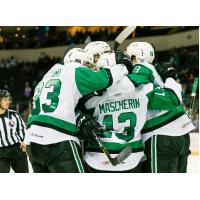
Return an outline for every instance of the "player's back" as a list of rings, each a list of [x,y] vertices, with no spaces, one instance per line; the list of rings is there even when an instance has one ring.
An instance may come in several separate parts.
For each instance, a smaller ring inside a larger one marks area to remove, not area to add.
[[[133,82],[134,80],[135,85],[137,86],[141,84],[153,83],[157,86],[164,87],[164,84],[160,76],[155,69],[155,67],[151,64],[147,63],[143,62],[145,63],[139,63],[133,64],[133,69],[132,73],[127,76],[130,78]]]
[[[128,77],[124,77],[119,83],[115,85],[110,88],[101,96],[96,96],[87,101],[85,105],[88,110],[93,111],[93,115],[100,124],[105,126],[106,130],[100,137],[104,145],[109,151],[112,154],[118,154],[121,150],[127,146],[132,146],[132,154],[124,161],[119,165],[115,166],[115,167],[105,161],[105,157],[99,148],[97,144],[93,141],[89,141],[89,142],[86,148],[85,158],[86,162],[90,167],[101,170],[122,171],[131,169],[138,165],[138,164],[144,156],[143,147],[140,131],[145,123],[147,109],[148,99],[146,94],[151,91],[153,87],[152,84],[146,84],[135,88],[133,84]]]
[[[132,82],[125,76],[119,83],[110,88],[101,96],[96,96],[92,98],[85,104],[86,108],[94,111],[93,115],[97,120],[100,124],[105,126],[107,131],[110,131],[111,135],[107,138],[109,142],[113,137],[113,140],[119,140],[120,143],[125,143],[132,140],[133,138],[140,137],[140,131],[144,124],[146,117],[147,108],[148,100],[146,94],[151,91],[153,87],[152,84],[148,84],[142,85],[136,88],[134,86]],[[107,140],[105,136],[103,140]]]
[[[77,103],[80,96],[76,89],[75,81],[72,79],[75,79],[75,70],[74,70],[77,65],[76,63],[71,63],[66,66],[58,64],[54,65],[44,76],[40,82],[36,87],[33,99],[34,108],[31,115],[40,115],[55,117],[55,118],[70,122],[70,123],[75,124],[74,109]]]
[[[52,67],[44,76],[42,80],[37,85],[34,92],[32,113],[29,117],[28,122],[29,127],[31,127],[29,131],[35,132],[34,134],[30,135],[34,137],[30,140],[37,142],[44,144],[55,142],[62,140],[70,139],[74,139],[75,133],[76,133],[75,116],[74,109],[81,95],[76,88],[75,73],[75,68],[81,65],[77,63],[70,63],[66,65],[57,64]],[[47,134],[49,139],[44,139]],[[38,136],[39,131],[41,134]],[[77,139],[74,140],[78,141]]]

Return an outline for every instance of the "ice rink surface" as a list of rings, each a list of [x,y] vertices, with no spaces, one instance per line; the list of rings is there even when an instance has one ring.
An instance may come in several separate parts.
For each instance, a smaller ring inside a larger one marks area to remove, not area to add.
[[[192,153],[191,154],[189,157],[188,164],[188,173],[195,173],[199,172],[199,133],[191,133],[190,136],[191,140],[191,144],[190,149]]]

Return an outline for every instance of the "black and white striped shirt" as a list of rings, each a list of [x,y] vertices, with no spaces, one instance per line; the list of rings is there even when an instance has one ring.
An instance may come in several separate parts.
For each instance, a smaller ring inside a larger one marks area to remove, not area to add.
[[[25,125],[22,119],[17,112],[12,110],[8,109],[5,113],[0,115],[0,148],[3,147],[10,146],[23,141],[25,136]]]

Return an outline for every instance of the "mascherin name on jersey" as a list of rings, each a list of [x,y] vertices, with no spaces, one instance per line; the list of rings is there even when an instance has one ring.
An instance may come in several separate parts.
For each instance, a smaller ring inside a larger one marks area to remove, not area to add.
[[[99,110],[101,114],[103,113],[107,113],[123,110],[129,109],[140,108],[140,99],[138,98],[136,99],[127,99],[119,101],[115,101],[102,104],[99,104]]]

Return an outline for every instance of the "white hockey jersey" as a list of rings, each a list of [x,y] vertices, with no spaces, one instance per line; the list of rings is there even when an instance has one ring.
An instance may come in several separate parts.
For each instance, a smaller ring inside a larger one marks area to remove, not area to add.
[[[85,106],[90,112],[93,111],[93,115],[100,125],[105,126],[106,130],[101,138],[104,145],[114,157],[125,147],[132,146],[132,154],[120,164],[116,166],[112,166],[107,160],[106,156],[101,151],[95,141],[90,141],[86,149],[85,158],[86,163],[94,169],[112,171],[124,171],[132,169],[138,165],[138,164],[144,157],[143,147],[141,137],[141,130],[146,120],[147,108],[153,110],[161,109],[166,110],[176,108],[179,104],[179,100],[177,96],[174,92],[171,92],[162,88],[154,88],[152,83],[141,85],[135,88],[132,82],[128,77],[123,77],[123,79],[117,84],[107,89],[107,91],[101,96],[95,96],[86,102]]]
[[[26,143],[31,142],[42,144],[50,144],[59,142],[67,140],[73,140],[79,144],[79,141],[77,137],[77,131],[75,117],[75,112],[74,110],[77,104],[79,99],[83,96],[98,90],[104,89],[117,82],[127,73],[127,68],[123,65],[117,65],[110,70],[105,69],[95,72],[86,67],[82,67],[79,63],[70,63],[65,65],[57,64],[52,67],[44,76],[43,78],[36,87],[34,92],[33,103],[33,107],[32,112],[28,120],[28,128],[25,140]]]

